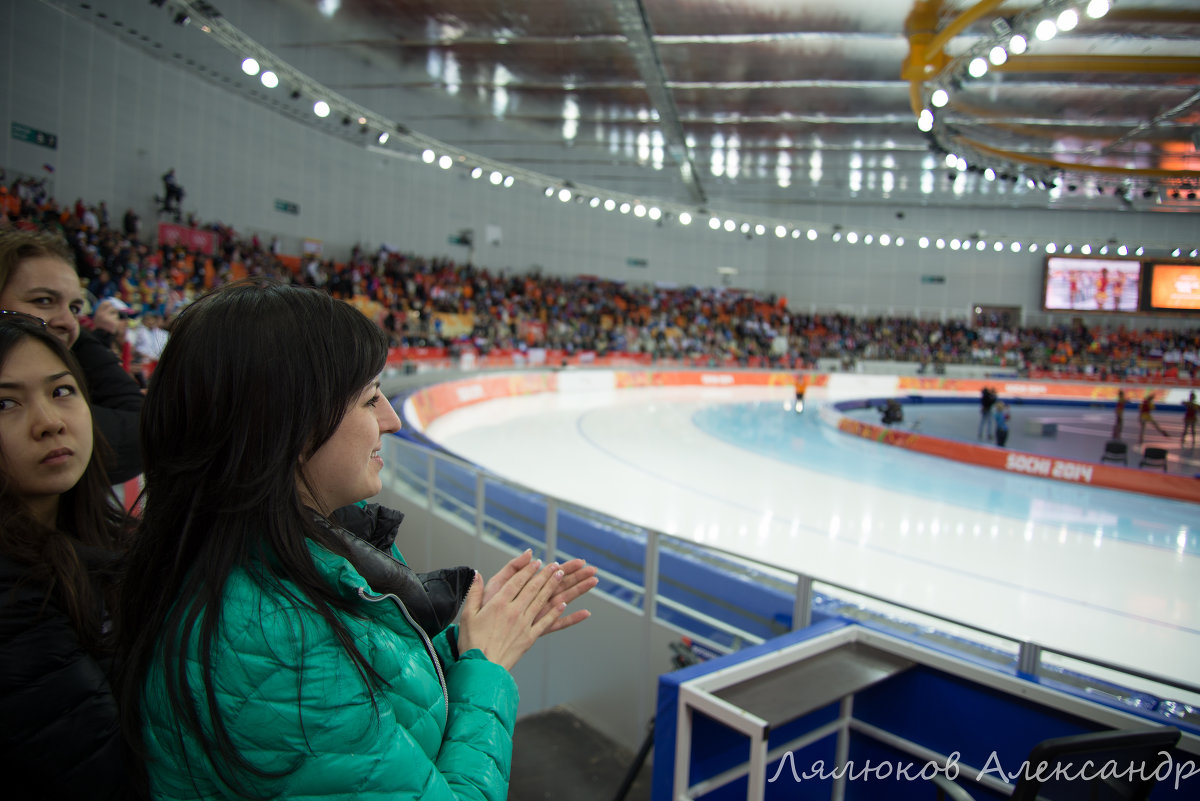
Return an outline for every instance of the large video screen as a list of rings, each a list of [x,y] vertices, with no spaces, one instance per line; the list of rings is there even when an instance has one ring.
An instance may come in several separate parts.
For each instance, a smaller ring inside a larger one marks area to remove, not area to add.
[[[1200,312],[1200,264],[1168,263],[1170,264],[1153,264],[1150,268],[1149,305],[1150,310],[1164,310]]]
[[[1054,311],[1133,312],[1139,311],[1141,272],[1141,263],[1135,260],[1047,257],[1046,262],[1043,301],[1043,309]]]

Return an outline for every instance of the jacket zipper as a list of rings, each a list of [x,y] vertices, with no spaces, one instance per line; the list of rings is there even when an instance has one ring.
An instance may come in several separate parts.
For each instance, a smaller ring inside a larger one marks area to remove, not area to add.
[[[360,597],[364,600],[371,603],[378,603],[390,598],[394,602],[412,628],[418,633],[431,660],[435,669],[443,695],[443,731],[448,725],[448,710],[449,704],[447,684],[441,664],[431,640],[426,633],[414,620],[401,599],[394,594],[389,593],[380,595],[368,594],[367,588],[360,586],[357,590]]]

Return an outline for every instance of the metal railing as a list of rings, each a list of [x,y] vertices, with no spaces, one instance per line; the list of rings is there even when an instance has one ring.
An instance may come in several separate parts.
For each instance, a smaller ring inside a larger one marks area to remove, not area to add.
[[[600,566],[598,590],[643,616],[646,640],[654,623],[673,628],[715,653],[727,653],[769,638],[713,613],[698,610],[660,589],[663,556],[701,554],[713,568],[754,576],[757,582],[791,593],[791,630],[806,628],[817,616],[850,619],[877,629],[934,646],[968,660],[1038,680],[1051,680],[1077,692],[1100,697],[1129,709],[1200,727],[1200,685],[1087,657],[1042,644],[1020,640],[934,612],[910,606],[814,576],[780,568],[747,557],[627,523],[534,490],[435,449],[394,436],[385,440],[385,485],[408,496],[423,499],[428,511],[472,531],[474,535],[510,546],[516,552],[529,546],[538,558],[566,560],[582,555],[560,529],[564,514],[610,536],[612,549]],[[526,515],[516,515],[495,498],[500,492],[527,504]],[[1050,655],[1078,664],[1071,668],[1053,665]],[[1149,682],[1154,689],[1135,689]]]

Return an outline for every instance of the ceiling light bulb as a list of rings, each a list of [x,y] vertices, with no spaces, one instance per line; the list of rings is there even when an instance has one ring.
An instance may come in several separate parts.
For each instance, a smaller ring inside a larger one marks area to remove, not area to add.
[[[633,212],[636,217],[641,218],[646,216],[647,212],[647,208],[643,204],[639,203],[633,207]]]
[[[682,225],[688,225],[692,222],[692,218],[691,214],[685,211],[686,212],[681,212],[678,216],[679,223]]]
[[[329,104],[323,100],[319,100],[314,103],[313,110],[314,114],[319,117],[324,118],[329,116],[331,112]]]
[[[884,234],[879,237],[879,244],[884,247],[889,246],[891,242],[890,235]]]
[[[1052,254],[1057,251],[1057,245],[1053,242],[1051,242],[1046,245],[1046,252]]]
[[[930,101],[933,106],[939,108],[946,106],[949,99],[948,93],[944,89],[938,88],[930,95]]]
[[[436,155],[432,149],[425,149],[422,154],[422,161],[427,164],[431,164],[436,160]],[[547,188],[546,192],[548,197],[552,192],[552,188]]]
[[[809,229],[806,235],[809,241],[813,241],[817,239],[818,234],[815,229]]]
[[[470,171],[470,175],[472,179],[477,179],[483,176],[483,171],[481,167],[476,166]]]
[[[567,202],[571,199],[572,195],[569,189],[563,187],[558,193],[558,197],[563,203]]]
[[[958,161],[958,155],[950,153],[946,155],[945,160],[945,165],[950,168],[956,168]]]
[[[390,137],[388,132],[385,131],[380,133],[377,140],[380,145],[386,144]]]
[[[969,63],[968,72],[973,78],[981,78],[988,72],[988,63],[983,57],[976,57]]]
[[[503,179],[502,174],[498,171],[492,171],[489,176],[489,180],[491,184],[495,185],[499,185]]]
[[[993,47],[989,54],[989,59],[992,64],[998,66],[1007,62],[1008,54],[1004,47],[998,45]]]
[[[851,244],[855,244],[858,240],[858,236],[856,232],[848,232],[846,235],[846,241]]]
[[[1081,246],[1081,252],[1085,255],[1090,255],[1091,251],[1091,247],[1088,243]]]
[[[248,57],[243,60],[241,67],[245,74],[251,76],[258,74],[260,67],[259,62],[252,57]]]
[[[515,178],[511,175],[509,175],[504,177],[503,185],[505,188],[509,188],[513,186],[515,182]]]
[[[928,109],[923,109],[920,114],[917,121],[918,129],[924,132],[928,132],[932,129],[934,121],[933,113]]]
[[[715,217],[711,217],[709,221],[709,225],[710,229],[714,230],[718,230],[721,226],[721,222],[719,218]]]
[[[439,158],[438,163],[439,167],[445,170],[450,168],[453,164],[453,160],[451,156],[447,155],[443,155]]]
[[[1109,0],[1091,0],[1087,6],[1086,13],[1089,18],[1098,19],[1106,15],[1110,8]]]
[[[994,181],[996,178],[996,174],[994,169],[989,167],[990,168],[985,169],[984,174],[985,179],[989,181]]]
[[[918,246],[922,249],[928,248],[930,241],[928,237],[923,236],[918,239]]]
[[[648,209],[648,215],[651,220],[656,221],[660,220],[662,216],[661,210],[657,207],[652,207]]]
[[[1035,29],[1035,34],[1036,38],[1042,41],[1048,41],[1054,38],[1057,34],[1058,28],[1054,21],[1048,19],[1040,22]]]
[[[1057,19],[1056,25],[1059,30],[1066,32],[1074,29],[1078,23],[1078,13],[1074,8],[1069,8],[1062,11],[1059,15]]]
[[[755,235],[759,236],[763,236],[767,230],[763,224],[756,224],[754,228]]]
[[[268,70],[261,73],[260,79],[261,83],[268,89],[272,89],[278,86],[279,80],[277,76],[274,72]]]
[[[787,230],[786,226],[782,225],[777,225],[774,230],[775,230],[775,235],[779,238],[783,238],[787,235]]]
[[[1020,55],[1027,51],[1027,41],[1025,37],[1019,34],[1013,36],[1010,40],[1008,50],[1014,55]]]

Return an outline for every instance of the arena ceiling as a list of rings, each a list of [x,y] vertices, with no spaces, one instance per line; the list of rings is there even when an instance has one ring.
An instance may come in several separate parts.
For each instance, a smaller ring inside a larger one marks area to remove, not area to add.
[[[779,219],[803,219],[810,204],[851,204],[1197,211],[1200,202],[1200,2],[1192,0],[1013,0],[293,0],[44,0],[168,61],[328,133],[401,158],[433,157],[475,176],[543,185],[548,195],[566,191],[578,202],[645,202],[673,213],[752,209]],[[274,89],[240,68],[246,55],[279,78]],[[332,107],[324,119],[312,113],[317,99]]]

